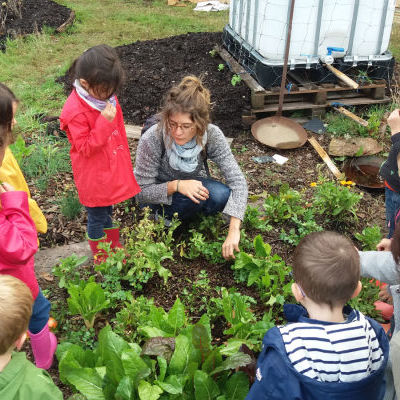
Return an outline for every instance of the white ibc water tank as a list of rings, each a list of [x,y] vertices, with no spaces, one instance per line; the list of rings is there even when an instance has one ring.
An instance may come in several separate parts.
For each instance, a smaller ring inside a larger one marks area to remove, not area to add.
[[[387,52],[393,20],[396,0],[297,0],[295,5],[289,59],[289,63],[293,68],[297,64],[311,64],[319,62],[320,58],[326,55],[328,47],[344,48],[344,52],[336,52],[332,54],[335,58],[344,56],[344,61],[351,62],[382,60],[392,55]],[[262,58],[262,62],[271,65],[279,65],[283,63],[287,32],[290,4],[290,0],[231,0],[228,32],[238,40],[258,57]]]

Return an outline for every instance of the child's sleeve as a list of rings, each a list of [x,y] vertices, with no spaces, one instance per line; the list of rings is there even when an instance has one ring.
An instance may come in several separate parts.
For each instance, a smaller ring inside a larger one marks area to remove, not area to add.
[[[73,144],[77,151],[85,157],[89,157],[94,153],[101,151],[116,127],[114,123],[109,121],[100,114],[96,120],[94,127],[91,128],[88,120],[84,113],[82,113],[75,116],[72,120],[68,122],[68,130]]]
[[[27,184],[20,168],[10,148],[8,146],[6,149],[4,158],[0,168],[0,180],[8,183],[14,187],[16,191],[23,191],[28,194],[29,212],[35,224],[37,231],[42,233],[46,233],[47,229],[47,222],[41,210],[36,201],[31,198],[29,188]]]
[[[0,198],[2,209],[0,212],[0,259],[3,259],[5,262],[15,264],[23,264],[36,253],[38,247],[37,236],[35,225],[29,214],[28,207],[28,198],[26,193],[21,191],[13,191],[0,194]]]

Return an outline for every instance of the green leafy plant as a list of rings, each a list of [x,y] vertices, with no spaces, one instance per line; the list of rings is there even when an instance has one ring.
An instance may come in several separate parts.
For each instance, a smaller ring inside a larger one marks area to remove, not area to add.
[[[225,65],[223,64],[219,64],[218,67],[218,71],[223,71],[225,67]]]
[[[81,274],[78,268],[89,260],[87,256],[79,257],[73,253],[72,255],[64,259],[60,260],[59,264],[53,267],[52,271],[54,275],[59,278],[58,286],[61,288],[66,288],[72,285],[78,285],[81,280]]]
[[[242,80],[241,76],[237,74],[234,74],[231,79],[231,82],[232,86],[236,86],[236,85],[240,84],[240,83]]]
[[[376,246],[380,241],[382,237],[382,234],[379,226],[375,225],[373,226],[364,228],[361,233],[355,233],[355,235],[356,239],[360,241],[362,245],[362,250],[367,251],[376,250]]]
[[[218,52],[214,49],[209,51],[209,55],[212,57],[215,57],[217,53]]]
[[[87,328],[93,328],[97,314],[103,310],[109,307],[109,302],[105,297],[103,289],[96,283],[91,280],[87,282],[82,281],[77,285],[70,285],[68,288],[69,298],[67,299],[69,310],[71,314],[80,314]]]
[[[379,320],[383,322],[380,312],[376,310],[374,303],[376,301],[379,299],[379,295],[380,287],[376,283],[375,279],[365,278],[361,278],[362,285],[362,289],[360,293],[357,297],[353,298],[349,301],[350,306],[358,310],[364,314],[369,316],[372,318]]]
[[[244,218],[243,222],[245,229],[252,229],[250,228],[256,229],[267,232],[273,230],[272,226],[268,222],[268,218],[262,214],[258,207],[255,207],[248,205],[246,209]]]
[[[302,216],[302,219],[295,215],[290,220],[295,224],[295,228],[292,228],[288,231],[282,229],[280,236],[280,239],[294,246],[297,246],[301,239],[309,234],[313,232],[321,231],[324,229],[314,220],[314,211],[311,209],[307,209]]]
[[[27,146],[22,136],[18,134],[18,136],[14,143],[11,144],[10,147],[14,156],[18,163],[20,165],[23,159],[24,158],[30,156],[30,155],[34,150],[35,145],[31,145]]]
[[[78,217],[79,215],[82,211],[83,207],[79,200],[79,199],[76,192],[74,191],[67,191],[61,199],[60,202],[60,208],[62,215],[64,215],[68,220],[72,220]]]
[[[282,306],[291,293],[291,280],[287,279],[289,275],[289,269],[280,256],[271,254],[271,246],[263,241],[260,235],[257,235],[254,240],[254,255],[243,252],[240,252],[236,257],[235,262],[232,268],[235,272],[236,279],[247,282],[247,286],[256,285],[259,289],[262,299],[267,300],[266,304],[270,306],[278,305]]]
[[[271,194],[265,199],[263,207],[264,207],[267,220],[275,222],[282,222],[304,213],[305,209],[303,205],[303,201],[300,192],[290,189],[288,184],[285,184],[280,187],[278,194]]]
[[[56,349],[59,362],[60,379],[74,388],[89,399],[109,400],[114,399],[137,399],[144,400],[175,399],[244,400],[250,386],[246,374],[235,370],[250,364],[252,360],[250,356],[238,351],[225,357],[219,348],[212,346],[209,326],[198,323],[184,333],[172,338],[153,338],[148,340],[142,348],[136,344],[130,344],[114,333],[109,326],[103,328],[99,334],[98,347],[92,351],[83,349],[79,346],[69,343],[63,343]]]
[[[312,202],[313,208],[316,213],[324,215],[327,219],[335,220],[336,222],[340,222],[346,220],[350,217],[357,219],[356,210],[357,212],[357,206],[363,195],[356,193],[349,188],[341,184],[337,184],[336,182],[320,180],[315,191]]]
[[[165,228],[163,219],[156,221],[149,218],[150,210],[146,207],[143,217],[131,228],[126,228],[122,230],[124,241],[125,254],[123,256],[121,252],[111,252],[107,249],[108,254],[108,258],[103,264],[99,265],[98,270],[105,274],[110,267],[117,268],[120,272],[122,279],[129,281],[130,285],[136,289],[141,290],[144,284],[156,273],[162,278],[165,285],[171,272],[161,264],[166,260],[173,260],[173,246],[174,242],[173,233],[180,223],[177,219],[173,219],[167,231]],[[107,244],[99,247],[107,248]],[[110,274],[115,274],[115,271]]]

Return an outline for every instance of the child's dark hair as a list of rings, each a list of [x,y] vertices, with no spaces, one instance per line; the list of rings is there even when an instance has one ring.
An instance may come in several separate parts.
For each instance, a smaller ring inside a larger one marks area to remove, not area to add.
[[[391,251],[396,264],[400,264],[400,219],[399,221],[397,217],[396,220],[395,228],[391,243]],[[400,273],[400,267],[398,267],[399,271]],[[398,213],[397,216],[399,215]]]
[[[340,305],[344,305],[352,296],[357,287],[360,277],[360,260],[358,252],[351,241],[345,237],[335,232],[327,231],[322,232],[315,232],[310,234],[301,240],[294,253],[293,268],[293,274],[295,282],[299,284],[305,293],[310,299],[319,304],[328,304],[331,308]]]
[[[109,92],[110,96],[120,88],[124,80],[124,71],[117,53],[115,49],[107,45],[98,45],[88,49],[79,57],[74,61],[67,74],[74,80],[77,79],[82,79],[86,80],[89,86],[95,90],[100,89]]]
[[[0,82],[0,147],[7,145],[12,142],[12,135],[11,131],[13,118],[13,103],[18,102],[17,98],[11,90],[7,86]]]

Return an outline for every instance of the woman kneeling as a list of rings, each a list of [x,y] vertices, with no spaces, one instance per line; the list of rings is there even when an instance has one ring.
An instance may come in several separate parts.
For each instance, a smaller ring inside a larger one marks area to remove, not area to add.
[[[140,138],[136,156],[135,175],[142,191],[137,197],[138,202],[150,205],[153,210],[163,214],[165,218],[171,219],[176,212],[180,220],[187,220],[197,213],[208,215],[222,212],[230,217],[229,231],[222,248],[224,258],[234,258],[234,251],[239,251],[240,231],[240,224],[245,212],[247,201],[247,183],[239,167],[221,130],[210,122],[210,93],[195,76],[187,76],[167,93],[158,123],[150,127]],[[211,179],[208,173],[206,158],[212,160],[219,168],[226,184]]]

